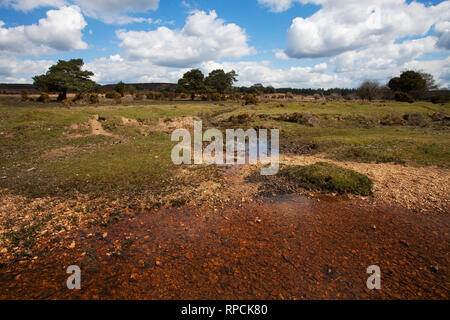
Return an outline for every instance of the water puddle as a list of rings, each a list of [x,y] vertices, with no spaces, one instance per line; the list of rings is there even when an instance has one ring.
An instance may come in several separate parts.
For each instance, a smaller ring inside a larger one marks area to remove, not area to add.
[[[286,195],[222,208],[189,206],[142,213],[123,220],[106,228],[97,227],[79,231],[74,239],[76,246],[72,249],[67,248],[66,241],[50,244],[45,252],[41,252],[38,259],[28,264],[14,264],[0,270],[0,298],[65,299],[344,299],[448,298],[447,262],[449,219],[443,216],[434,218],[417,216],[401,209],[375,205],[362,200],[334,201],[322,201],[295,195]],[[70,291],[65,286],[67,275],[65,271],[69,265],[79,265],[83,273],[82,291]],[[366,288],[367,266],[379,265],[383,273],[383,291],[370,291]],[[424,235],[420,240],[418,234]]]

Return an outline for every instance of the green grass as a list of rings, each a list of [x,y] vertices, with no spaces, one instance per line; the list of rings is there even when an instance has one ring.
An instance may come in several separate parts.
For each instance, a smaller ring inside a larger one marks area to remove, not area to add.
[[[449,105],[439,105],[423,102],[411,103],[383,102],[360,104],[354,102],[302,103],[287,103],[281,108],[279,102],[264,103],[254,106],[242,106],[235,103],[217,104],[205,102],[179,102],[175,101],[164,104],[61,107],[55,103],[47,104],[34,103],[32,107],[20,104],[0,107],[0,188],[5,188],[18,193],[39,196],[62,194],[69,195],[77,191],[95,195],[104,194],[119,195],[150,191],[157,193],[173,178],[171,184],[177,184],[175,174],[177,167],[170,161],[170,152],[173,145],[168,134],[154,132],[145,138],[137,127],[125,126],[121,123],[121,117],[132,118],[148,125],[156,124],[158,120],[186,116],[196,116],[204,120],[204,128],[217,125],[222,131],[232,125],[228,119],[239,119],[239,115],[247,114],[255,116],[245,118],[245,124],[237,123],[236,127],[280,128],[280,143],[282,151],[290,151],[290,146],[315,146],[307,149],[306,153],[324,153],[327,158],[366,162],[393,162],[410,165],[450,167],[450,132],[447,125],[431,121],[430,114],[438,112],[449,114]],[[89,136],[78,138],[69,138],[63,135],[71,124],[84,122],[96,114],[105,119],[102,123],[103,127],[119,137]],[[416,126],[405,123],[396,125],[382,125],[379,121],[395,115],[401,119],[404,114],[419,113],[427,120],[427,126]],[[296,112],[318,116],[320,123],[314,127],[278,120],[280,115]],[[71,146],[75,151],[61,157],[49,159],[44,157],[50,151]]]
[[[323,162],[319,162],[312,165],[306,166],[286,166],[281,169],[279,174],[284,177],[289,181],[294,183],[298,186],[312,190],[331,192],[342,194],[353,194],[366,196],[372,194],[372,189],[373,183],[367,176],[348,169],[343,168],[333,164]]]

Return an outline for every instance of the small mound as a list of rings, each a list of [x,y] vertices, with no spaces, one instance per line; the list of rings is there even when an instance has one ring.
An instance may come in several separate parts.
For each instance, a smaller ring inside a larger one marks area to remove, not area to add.
[[[366,196],[372,194],[372,189],[373,183],[367,176],[348,169],[343,168],[336,165],[324,162],[319,162],[312,165],[305,166],[291,165],[283,167],[280,171],[280,175],[301,187],[313,190],[317,190],[331,192],[335,192],[341,194],[353,194]]]

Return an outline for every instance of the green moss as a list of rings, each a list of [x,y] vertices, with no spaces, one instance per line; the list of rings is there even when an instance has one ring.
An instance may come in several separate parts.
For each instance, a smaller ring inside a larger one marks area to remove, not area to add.
[[[306,166],[285,166],[280,171],[280,175],[300,186],[308,189],[339,193],[340,194],[347,194],[368,195],[372,194],[372,188],[373,184],[371,180],[366,176],[357,172],[337,166],[333,164],[323,162],[319,162],[312,165]]]

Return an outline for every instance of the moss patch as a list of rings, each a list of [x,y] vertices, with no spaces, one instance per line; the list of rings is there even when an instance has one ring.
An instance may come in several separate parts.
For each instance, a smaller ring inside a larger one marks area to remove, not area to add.
[[[341,194],[371,195],[373,183],[368,177],[364,175],[351,170],[340,167],[333,164],[323,162],[319,162],[312,165],[306,166],[285,166],[280,171],[280,175],[301,187],[313,190],[317,190],[331,192],[335,192]]]

